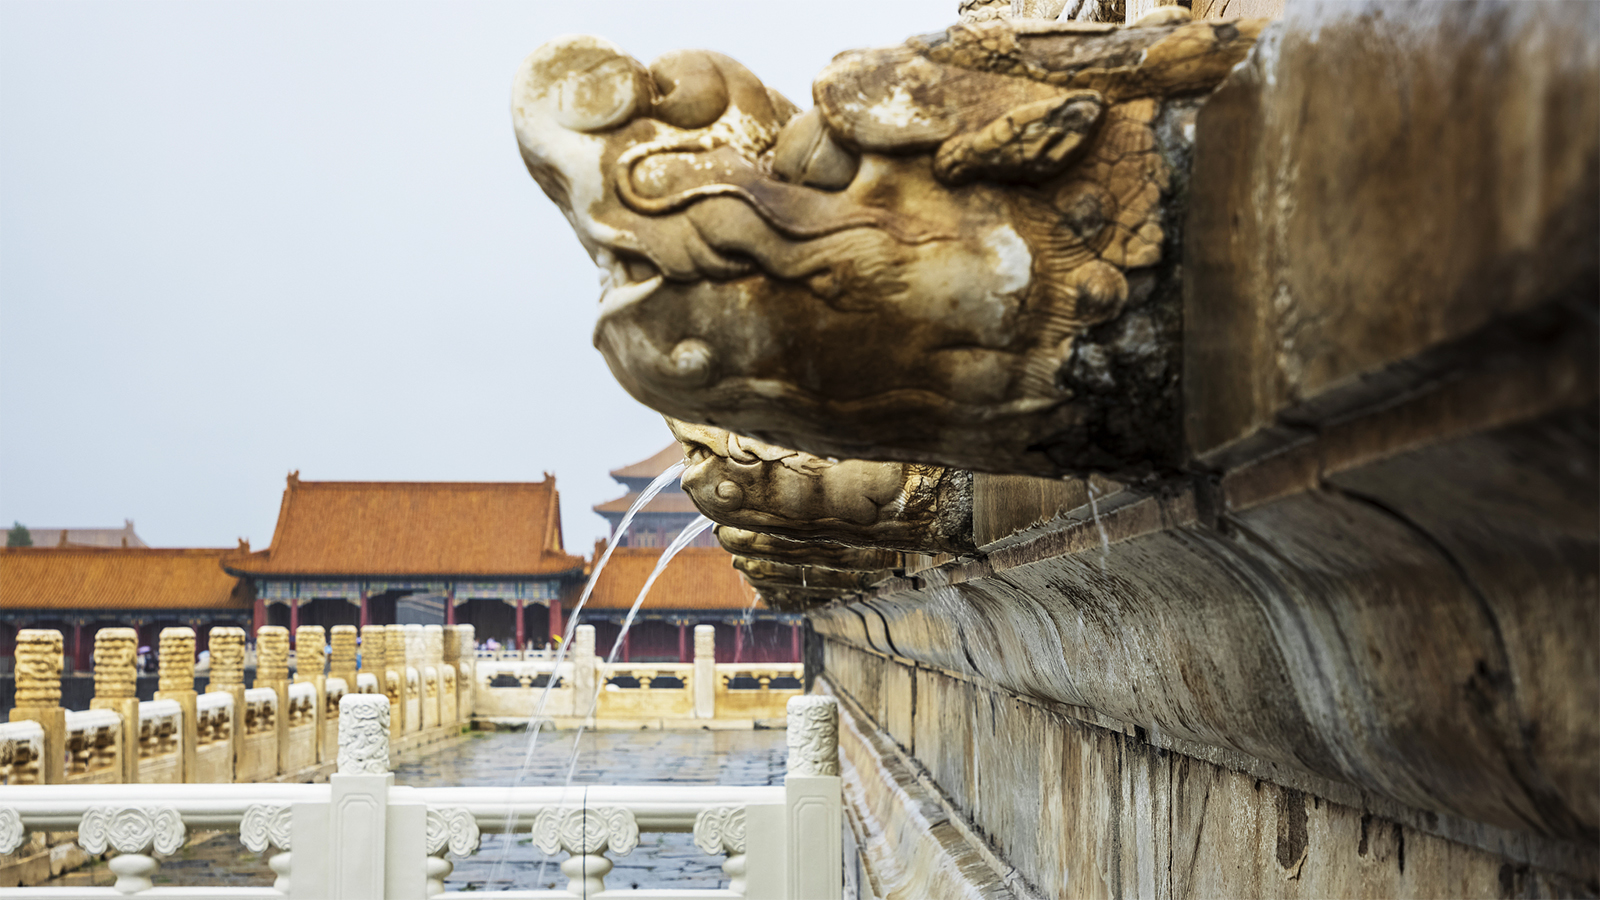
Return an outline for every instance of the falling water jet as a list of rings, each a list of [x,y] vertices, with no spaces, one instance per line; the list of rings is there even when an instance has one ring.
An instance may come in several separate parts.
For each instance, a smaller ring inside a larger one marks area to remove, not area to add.
[[[527,770],[531,767],[543,721],[543,714],[578,625],[580,615],[620,539],[627,531],[636,514],[687,469],[687,461],[679,461],[657,476],[638,496],[614,530],[594,568],[577,603],[571,613],[546,684],[530,714],[527,727],[529,738],[523,761],[509,787],[513,790],[520,786]],[[508,810],[499,854],[489,877],[489,884],[497,882],[510,849],[517,819],[515,807],[511,806]]]
[[[626,636],[639,610],[654,584],[671,560],[696,538],[710,528],[714,523],[702,515],[689,524],[665,549],[642,587],[624,619],[623,623],[601,670],[601,675],[614,663]],[[558,806],[564,801],[566,792],[570,787],[580,755],[582,739],[587,721],[596,714],[600,695],[605,685],[601,683],[596,685],[596,691],[587,712],[581,719],[575,736],[567,774]],[[548,860],[543,860],[535,883],[543,881],[545,866]]]

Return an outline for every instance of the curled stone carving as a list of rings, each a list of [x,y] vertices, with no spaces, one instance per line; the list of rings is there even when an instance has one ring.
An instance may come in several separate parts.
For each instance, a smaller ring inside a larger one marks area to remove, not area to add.
[[[15,852],[17,848],[21,846],[25,836],[25,830],[20,815],[16,809],[8,807],[0,807],[0,855],[6,855]]]
[[[22,629],[17,632],[15,651],[15,702],[18,707],[39,706],[59,706],[63,658],[63,638],[59,631],[47,629]]]
[[[195,687],[195,634],[192,628],[179,626],[163,628],[160,634],[158,654],[159,690],[166,692],[193,691]]]
[[[387,774],[389,769],[390,702],[383,694],[345,694],[340,700],[337,765],[339,774]]]
[[[77,842],[89,854],[101,854],[112,848],[122,853],[143,854],[153,848],[154,852],[166,855],[174,853],[183,845],[186,830],[180,814],[173,807],[128,807],[98,806],[87,810],[80,821]]]
[[[364,673],[376,673],[381,672],[387,667],[386,652],[387,639],[384,625],[370,625],[362,628],[360,636],[360,671]]]
[[[721,524],[784,537],[826,540],[855,547],[960,554],[972,552],[970,476],[964,472],[914,464],[827,459],[714,428],[669,419],[669,425],[684,447],[689,465],[682,477],[683,488],[703,514]]]
[[[280,626],[263,626],[257,632],[257,668],[256,680],[259,684],[288,680],[288,665],[289,637],[287,628]]]
[[[331,648],[329,666],[329,675],[344,679],[347,685],[355,685],[357,668],[357,627],[350,625],[336,625],[332,627],[330,636]]]
[[[740,854],[745,853],[746,837],[746,815],[744,806],[734,807],[714,807],[701,810],[697,815],[693,830],[693,838],[697,847],[709,855],[718,855],[723,853]]]
[[[620,855],[628,855],[638,845],[639,831],[634,815],[624,807],[548,807],[541,810],[535,818],[531,834],[534,844],[549,856],[563,850],[576,855],[599,856],[608,849]]]
[[[290,806],[254,804],[247,807],[241,821],[240,830],[241,843],[253,852],[263,852],[270,845],[286,851],[291,850],[292,820]]]
[[[830,569],[864,571],[900,569],[904,563],[900,551],[850,547],[825,541],[796,539],[739,528],[719,525],[713,531],[724,549],[737,556],[795,565],[805,565]]]
[[[133,628],[110,627],[100,629],[95,635],[93,658],[94,668],[94,697],[98,700],[129,699],[136,696],[137,633]]]
[[[838,743],[838,704],[833,698],[807,695],[790,698],[787,704],[787,774],[803,776],[839,776]]]
[[[455,807],[445,808],[431,808],[427,810],[426,852],[434,856],[448,847],[449,852],[459,857],[468,857],[477,851],[481,841],[479,825],[469,810]]]
[[[1176,14],[1148,28],[1004,18],[970,22],[887,49],[841,53],[815,80],[815,108],[802,113],[733,59],[706,51],[671,52],[648,67],[597,37],[563,37],[531,53],[513,80],[513,120],[532,177],[564,211],[601,271],[602,295],[594,342],[632,396],[671,417],[720,426],[825,457],[890,459],[963,469],[1051,476],[1097,472],[1129,479],[1176,466],[1182,456],[1177,406],[1176,301],[1154,277],[1165,250],[1171,163],[1187,152],[1182,117],[1246,55],[1266,20],[1188,21]]]
[[[208,636],[208,647],[210,654],[210,688],[217,688],[243,686],[246,635],[243,628],[220,626],[211,629]]]
[[[885,571],[848,571],[751,559],[735,555],[733,565],[759,590],[764,586],[854,592],[865,590],[889,577],[892,573]]]

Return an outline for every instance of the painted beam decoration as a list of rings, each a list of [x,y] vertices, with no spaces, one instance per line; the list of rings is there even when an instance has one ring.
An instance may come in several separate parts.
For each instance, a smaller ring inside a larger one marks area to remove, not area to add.
[[[891,49],[844,52],[816,79],[814,108],[803,113],[732,58],[706,51],[670,52],[648,67],[598,37],[561,37],[530,54],[515,76],[512,106],[517,137],[530,174],[565,213],[600,270],[603,288],[594,340],[617,378],[634,397],[675,419],[716,426],[826,458],[875,459],[970,470],[1052,476],[1098,472],[1128,480],[1175,467],[1182,459],[1177,395],[1179,298],[1162,268],[1174,265],[1167,207],[1195,105],[1250,49],[1265,20],[1192,21],[1175,9],[1131,27],[1013,19],[968,22]]]

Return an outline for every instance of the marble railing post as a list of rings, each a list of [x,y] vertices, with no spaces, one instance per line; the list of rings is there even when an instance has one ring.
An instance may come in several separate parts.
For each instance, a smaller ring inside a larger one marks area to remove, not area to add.
[[[367,625],[360,628],[360,660],[359,673],[372,674],[382,685],[386,666],[386,645],[387,639],[384,626],[378,625]]]
[[[406,713],[405,732],[420,731],[426,723],[423,711],[427,701],[422,675],[424,651],[423,642],[423,625],[414,623],[403,626],[406,687]]]
[[[90,708],[111,710],[118,715],[122,723],[119,740],[122,748],[122,763],[121,782],[137,783],[139,718],[136,691],[136,677],[137,631],[131,628],[113,627],[100,629],[95,635],[93,656],[95,689]]]
[[[276,715],[274,721],[277,751],[275,762],[275,774],[283,774],[289,752],[289,727],[290,721],[288,656],[289,648],[289,634],[287,628],[280,626],[263,626],[257,633],[257,668],[253,688],[271,688],[276,696]]]
[[[169,699],[177,702],[182,711],[180,729],[181,783],[193,782],[197,776],[196,755],[198,748],[198,695],[195,689],[195,633],[191,627],[168,627],[161,630],[158,649],[159,683],[154,698],[158,700]]]
[[[65,711],[60,705],[64,642],[60,631],[44,629],[23,629],[18,631],[15,646],[15,706],[10,712],[10,722],[29,720],[37,722],[44,732],[43,784],[60,784],[65,782]]]
[[[296,664],[295,683],[311,683],[317,691],[313,699],[314,745],[314,758],[321,763],[322,733],[324,719],[323,701],[326,693],[325,659],[326,633],[322,626],[306,625],[299,626],[296,632]]]
[[[715,626],[707,624],[695,625],[694,634],[694,661],[693,666],[694,718],[710,719],[715,717],[715,702],[718,685],[715,658]]]
[[[404,626],[397,624],[383,626],[386,638],[385,673],[385,692],[391,703],[389,720],[392,739],[398,739],[404,734],[406,727],[406,711],[408,694],[406,682],[406,670],[407,664],[405,652]]]
[[[788,883],[787,896],[835,900],[841,896],[843,883],[842,830],[842,792],[838,745],[839,712],[837,702],[833,697],[808,695],[792,697],[787,704],[786,816]]]
[[[455,690],[454,706],[456,722],[464,721],[466,717],[464,710],[463,689],[461,683],[460,664],[461,658],[458,626],[452,624],[444,626],[441,650],[441,667],[450,669],[454,677],[451,683]]]
[[[220,626],[211,628],[208,637],[208,645],[210,653],[210,675],[206,693],[229,693],[233,699],[231,738],[234,771],[238,772],[244,751],[245,690],[244,669],[246,633],[241,627]]]
[[[602,664],[595,653],[595,631],[593,625],[579,625],[575,631],[571,653],[574,686],[573,715],[585,717],[598,714],[597,703],[598,693],[603,683],[599,669]]]
[[[423,657],[422,661],[424,696],[424,722],[434,727],[447,724],[444,720],[445,705],[443,701],[444,679],[442,674],[444,633],[442,625],[425,625],[421,631]],[[430,670],[432,686],[431,693],[428,686]]]
[[[462,721],[469,721],[474,712],[476,683],[475,673],[476,657],[475,626],[469,624],[456,624],[455,629],[458,656],[457,667],[458,715]]]
[[[357,684],[357,643],[358,631],[356,627],[351,625],[335,625],[331,631],[331,653],[329,669],[329,677],[343,679],[349,692],[355,692]]]

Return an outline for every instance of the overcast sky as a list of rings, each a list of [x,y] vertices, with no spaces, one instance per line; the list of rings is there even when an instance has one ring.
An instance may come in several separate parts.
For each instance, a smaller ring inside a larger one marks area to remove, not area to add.
[[[606,526],[588,507],[622,493],[605,472],[655,453],[671,439],[660,419],[617,387],[590,341],[598,291],[595,270],[562,218],[523,170],[507,113],[510,78],[521,58],[550,37],[575,31],[603,35],[646,62],[671,48],[711,48],[735,57],[804,108],[810,105],[810,80],[839,50],[893,44],[952,22],[957,1],[391,3],[387,2],[73,3],[0,2],[0,521],[35,526],[118,526],[128,517],[152,546],[225,546],[244,536],[259,550],[270,542],[287,471],[309,480],[530,480],[557,475],[569,549],[586,550]]]

